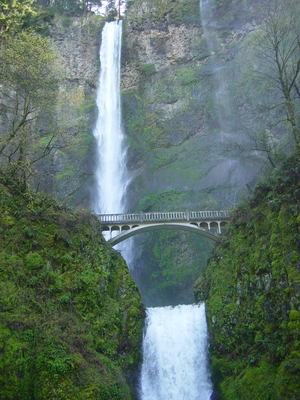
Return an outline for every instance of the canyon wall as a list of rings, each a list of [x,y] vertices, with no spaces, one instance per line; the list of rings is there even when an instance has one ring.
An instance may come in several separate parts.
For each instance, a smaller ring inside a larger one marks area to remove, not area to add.
[[[93,150],[94,145],[93,130],[97,113],[96,106],[96,91],[100,66],[99,57],[99,49],[101,38],[101,33],[104,23],[104,18],[90,13],[85,17],[69,17],[57,15],[51,29],[51,38],[60,55],[63,74],[60,84],[57,111],[60,121],[61,137],[56,149],[51,152],[51,156],[47,161],[43,160],[41,167],[43,172],[40,177],[43,189],[54,194],[56,198],[81,208],[89,208],[91,201],[91,189],[93,185],[93,176],[96,162]]]
[[[130,207],[138,211],[230,209],[242,198],[248,195],[269,164],[264,149],[257,146],[257,132],[269,128],[269,116],[259,117],[255,106],[265,101],[263,96],[267,83],[256,82],[252,71],[256,66],[254,39],[259,36],[260,8],[266,2],[208,1],[135,0],[129,4],[124,26],[124,40],[122,54],[122,86],[123,120],[129,147],[128,166],[132,174],[132,183],[128,191]],[[155,233],[138,237],[136,244],[142,255],[135,268],[135,273],[141,287],[147,287],[145,299],[149,303],[191,301],[192,295],[190,291],[191,280],[201,272],[212,247],[209,240],[196,238],[185,233]],[[273,128],[272,136],[279,132]]]

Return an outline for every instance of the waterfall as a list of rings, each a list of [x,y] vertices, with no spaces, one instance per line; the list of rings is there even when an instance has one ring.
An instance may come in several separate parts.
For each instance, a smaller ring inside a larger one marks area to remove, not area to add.
[[[205,309],[203,305],[183,305],[175,307],[149,308],[147,312],[147,326],[143,349],[144,359],[142,368],[140,400],[208,400],[211,393],[211,386],[208,374],[206,359],[207,335],[206,330]],[[122,26],[116,22],[105,23],[100,52],[101,69],[97,94],[98,117],[94,133],[97,145],[98,159],[96,174],[97,189],[95,194],[94,209],[96,213],[121,213],[125,211],[124,200],[128,181],[125,164],[126,152],[121,122],[120,95],[120,59]],[[130,246],[127,241],[123,255],[130,265]]]
[[[143,344],[144,361],[142,366],[141,389],[141,400],[209,400],[212,390],[207,367],[207,332],[205,312],[205,304],[199,305],[180,305],[176,307],[167,307],[147,308],[147,326]]]
[[[98,156],[98,163],[96,173],[97,192],[95,198],[94,209],[96,213],[120,213],[124,212],[124,196],[127,184],[125,165],[126,150],[124,147],[124,136],[121,124],[120,83],[120,63],[122,28],[121,20],[119,23],[115,22],[106,23],[102,33],[102,41],[100,51],[100,61],[101,69],[99,79],[97,95],[98,119],[93,133],[96,139]]]
[[[215,108],[218,116],[218,120],[221,131],[225,130],[226,132],[230,132],[232,128],[231,107],[230,100],[228,94],[228,79],[226,75],[226,69],[223,62],[220,58],[221,48],[217,32],[217,26],[213,16],[213,12],[216,6],[213,0],[200,0],[200,11],[203,30],[204,34],[210,54],[213,60],[214,90],[215,97],[214,102]]]

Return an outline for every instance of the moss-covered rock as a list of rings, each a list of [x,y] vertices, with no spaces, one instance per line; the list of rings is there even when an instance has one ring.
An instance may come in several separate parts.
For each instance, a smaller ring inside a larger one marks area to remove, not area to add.
[[[172,210],[229,209],[236,205],[258,181],[262,166],[268,166],[266,148],[274,164],[278,159],[272,157],[283,144],[282,131],[287,127],[273,122],[278,120],[278,108],[271,114],[258,112],[258,103],[266,104],[265,95],[271,99],[275,91],[270,90],[270,82],[255,75],[255,67],[259,65],[259,73],[266,70],[261,61],[261,52],[257,51],[261,20],[266,1],[249,2],[234,0],[225,0],[206,2],[179,0],[136,0],[129,3],[129,8],[124,21],[121,79],[123,114],[123,122],[128,142],[128,166],[135,178],[128,189],[129,203],[134,211],[141,211],[146,203],[149,210],[157,211]],[[176,237],[154,232],[139,241],[142,257],[143,271],[137,274],[145,279],[143,287],[168,287],[162,295],[165,299],[172,290],[168,280],[164,281],[163,270],[173,270],[173,277],[182,268],[201,271],[210,253],[211,246],[200,240],[201,256],[197,250],[190,235],[184,234]],[[181,295],[177,302],[183,302],[181,294],[187,290],[178,288],[173,290]],[[167,256],[166,245],[171,246],[173,250]],[[186,251],[185,257],[181,256],[183,247]]]
[[[52,199],[41,194],[20,193],[16,184],[0,174],[0,352],[2,356],[0,362],[0,399],[110,399],[129,399],[134,397],[132,389],[139,363],[144,311],[138,291],[121,256],[107,245],[102,237],[100,224],[95,216],[86,211],[76,213],[64,205],[56,203]]]
[[[260,184],[250,198],[234,211],[230,229],[223,241],[215,250],[214,254],[204,273],[195,284],[195,292],[197,300],[206,302],[211,345],[210,350],[212,369],[216,387],[221,393],[223,399],[296,399],[299,395],[299,361],[300,349],[299,345],[300,309],[300,235],[298,217],[300,209],[300,159],[296,156],[287,161],[268,181]]]

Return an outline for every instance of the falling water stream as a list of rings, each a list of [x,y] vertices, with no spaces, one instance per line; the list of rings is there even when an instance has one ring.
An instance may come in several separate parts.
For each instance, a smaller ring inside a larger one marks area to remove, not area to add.
[[[212,392],[212,388],[207,367],[207,333],[205,311],[205,304],[199,305],[180,305],[176,307],[167,307],[147,308],[147,328],[143,344],[143,350],[144,358],[142,367],[141,386],[141,400],[208,400]]]
[[[172,307],[148,308],[143,349],[144,357],[139,391],[141,400],[209,400],[212,391],[206,362],[207,339],[205,309],[203,304]],[[126,168],[126,150],[124,146],[124,136],[121,125],[120,86],[120,57],[122,28],[121,23],[111,22],[105,24],[102,35],[102,41],[100,53],[101,70],[97,94],[97,104],[99,111],[97,123],[94,131],[98,152],[98,163],[96,172],[97,188],[94,207],[96,213],[120,213],[125,212],[124,201],[128,184]],[[126,250],[123,255],[130,265]]]
[[[122,23],[112,22],[105,24],[102,34],[102,42],[100,50],[100,63],[101,67],[100,72],[97,94],[98,117],[94,133],[96,139],[98,154],[98,163],[96,173],[97,192],[95,199],[94,210],[98,213],[120,213],[124,212],[124,198],[128,181],[126,177],[125,161],[126,157],[126,150],[124,146],[124,136],[121,124],[120,83],[120,62],[122,30]]]
[[[223,61],[219,59],[219,56],[221,48],[217,34],[216,23],[213,14],[213,12],[216,6],[214,0],[200,0],[200,11],[204,35],[207,43],[208,49],[213,60],[212,72],[214,76],[214,100],[215,108],[218,118],[221,131],[231,131],[231,107],[228,92],[228,80],[226,74],[226,69]]]

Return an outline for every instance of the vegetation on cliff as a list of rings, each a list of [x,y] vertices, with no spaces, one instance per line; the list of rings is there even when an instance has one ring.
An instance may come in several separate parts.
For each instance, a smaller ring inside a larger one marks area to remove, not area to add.
[[[197,300],[206,302],[210,339],[211,364],[215,386],[224,400],[246,399],[275,400],[284,399],[295,400],[299,398],[300,384],[299,378],[300,368],[300,189],[300,158],[295,156],[285,162],[283,166],[267,181],[261,183],[255,190],[254,194],[234,211],[230,228],[224,240],[216,249],[204,273],[195,284],[195,292]]]
[[[0,385],[0,399],[104,399],[129,399],[134,396],[126,381],[133,380],[139,363],[144,311],[138,291],[121,256],[106,244],[101,233],[100,224],[95,216],[84,210],[75,213],[64,205],[54,202],[50,197],[21,191],[19,185],[1,173],[0,178]]]
[[[211,137],[203,140],[202,136],[204,120],[210,119],[212,112],[212,85],[209,79],[210,72],[202,70],[202,62],[209,55],[201,27],[199,1],[159,1],[135,0],[129,8],[124,25],[124,40],[122,51],[123,90],[122,95],[123,118],[125,131],[129,142],[128,168],[137,171],[137,177],[128,191],[131,200],[131,206],[137,211],[165,211],[203,209],[217,209],[221,206],[206,191],[199,192],[200,179],[208,173],[207,167],[200,168],[198,163],[207,161],[207,146],[211,147]],[[151,232],[138,238],[142,261],[143,269],[136,268],[137,274],[136,279],[139,283],[145,300],[148,305],[188,303],[193,301],[192,283],[205,265],[212,246],[210,242],[195,235],[176,232]]]
[[[54,117],[58,91],[58,84],[60,76],[60,69],[58,65],[58,56],[52,47],[50,41],[25,31],[13,38],[9,38],[1,49],[0,81],[1,83],[0,92],[2,119],[0,146],[0,164],[13,175],[22,178],[24,187],[29,176],[33,175],[37,167],[38,161],[49,155],[55,144],[59,130]]]
[[[90,203],[90,188],[93,183],[93,167],[95,163],[92,155],[93,127],[96,113],[95,96],[99,66],[99,57],[98,53],[101,30],[104,24],[104,18],[87,11],[91,4],[81,3],[71,0],[51,2],[42,0],[35,2],[31,0],[17,1],[4,0],[0,5],[0,26],[10,26],[0,37],[0,50],[2,62],[0,66],[0,123],[1,127],[0,150],[0,167],[14,172],[18,177],[23,176],[24,182],[53,194],[57,199],[86,208]],[[25,13],[22,7],[31,5],[31,14]],[[22,12],[16,13],[12,3]]]
[[[137,177],[130,186],[131,205],[137,210],[155,211],[185,209],[230,209],[249,193],[264,172],[279,165],[282,160],[294,150],[299,138],[299,35],[300,15],[297,0],[255,0],[251,1],[227,0],[202,1],[168,0],[134,0],[130,5],[125,22],[124,39],[122,50],[122,96],[124,125],[129,144],[129,156],[128,165]],[[173,287],[174,293],[180,293],[180,301],[192,301],[182,293],[188,293],[188,280],[181,279],[189,268],[192,274],[201,272],[211,249],[204,241],[199,241],[195,247],[192,234],[149,233],[141,245],[142,264],[148,267],[137,277],[144,280],[144,287],[148,288],[147,298],[155,303],[158,298],[150,294],[158,290],[166,303],[175,301],[170,297],[173,277],[181,276]],[[194,249],[201,248],[201,255]]]
[[[26,22],[32,18],[36,17],[36,13],[32,7],[34,0],[22,0],[18,1],[6,0],[2,0],[0,3],[0,40],[7,35],[11,35],[22,30],[26,26]]]

